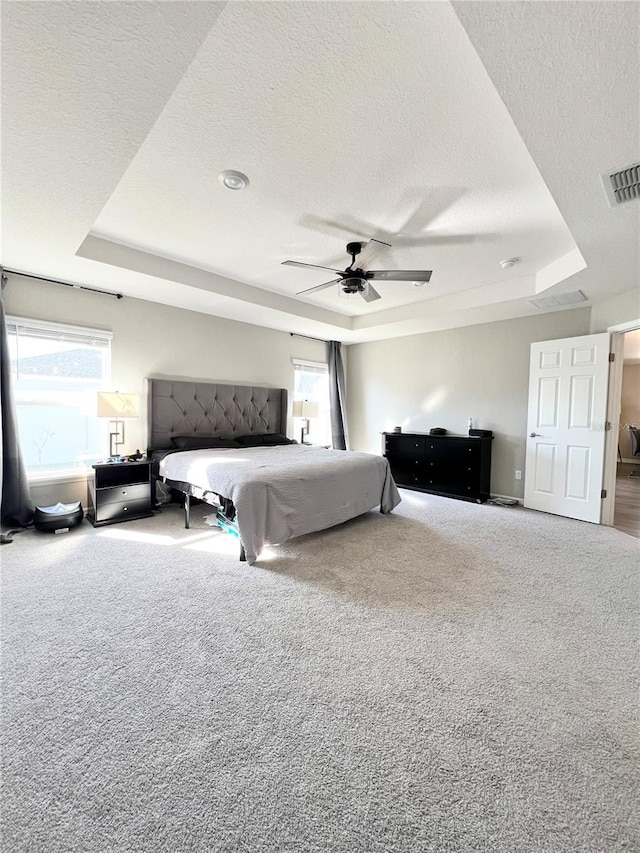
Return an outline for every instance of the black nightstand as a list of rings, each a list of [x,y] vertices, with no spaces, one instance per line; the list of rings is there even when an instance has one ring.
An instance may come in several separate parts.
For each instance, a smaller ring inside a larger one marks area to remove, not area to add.
[[[93,466],[88,478],[88,502],[87,517],[94,526],[98,526],[151,516],[151,462],[145,459],[138,461],[127,461],[116,463],[98,463]]]

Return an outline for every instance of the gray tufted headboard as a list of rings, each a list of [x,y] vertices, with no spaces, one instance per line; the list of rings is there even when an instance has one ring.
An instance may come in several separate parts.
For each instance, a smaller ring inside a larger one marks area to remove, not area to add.
[[[155,450],[171,447],[171,437],[179,435],[216,435],[222,437],[232,437],[245,434],[276,433],[286,434],[288,393],[283,389],[166,379],[148,379],[148,425],[149,433],[148,448]]]

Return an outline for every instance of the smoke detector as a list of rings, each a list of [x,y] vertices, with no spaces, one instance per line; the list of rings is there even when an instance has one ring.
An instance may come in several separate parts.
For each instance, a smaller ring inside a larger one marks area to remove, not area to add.
[[[243,173],[233,170],[225,170],[220,173],[218,177],[221,183],[227,188],[233,190],[242,190],[249,186],[249,178]]]
[[[500,261],[500,266],[504,269],[508,269],[512,267],[518,263],[520,259],[516,257],[512,258],[506,259]]]

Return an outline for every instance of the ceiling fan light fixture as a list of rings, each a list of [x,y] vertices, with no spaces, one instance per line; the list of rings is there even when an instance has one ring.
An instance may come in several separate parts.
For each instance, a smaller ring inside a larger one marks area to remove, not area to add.
[[[362,286],[362,279],[356,278],[343,278],[338,287],[338,295],[345,299],[352,299],[360,295],[360,289]]]
[[[249,178],[243,173],[233,170],[223,170],[218,176],[221,183],[227,188],[233,190],[242,190],[249,186]]]

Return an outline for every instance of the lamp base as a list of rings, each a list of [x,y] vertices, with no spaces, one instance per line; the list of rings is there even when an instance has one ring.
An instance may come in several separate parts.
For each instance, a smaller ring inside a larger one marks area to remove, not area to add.
[[[305,444],[304,438],[309,432],[309,419],[305,419],[302,426],[301,431],[301,436],[300,443]]]
[[[109,461],[122,461],[123,457],[118,452],[117,448],[123,444],[125,436],[124,422],[121,420],[115,420],[111,422],[115,426],[115,430],[109,433],[110,442]]]

